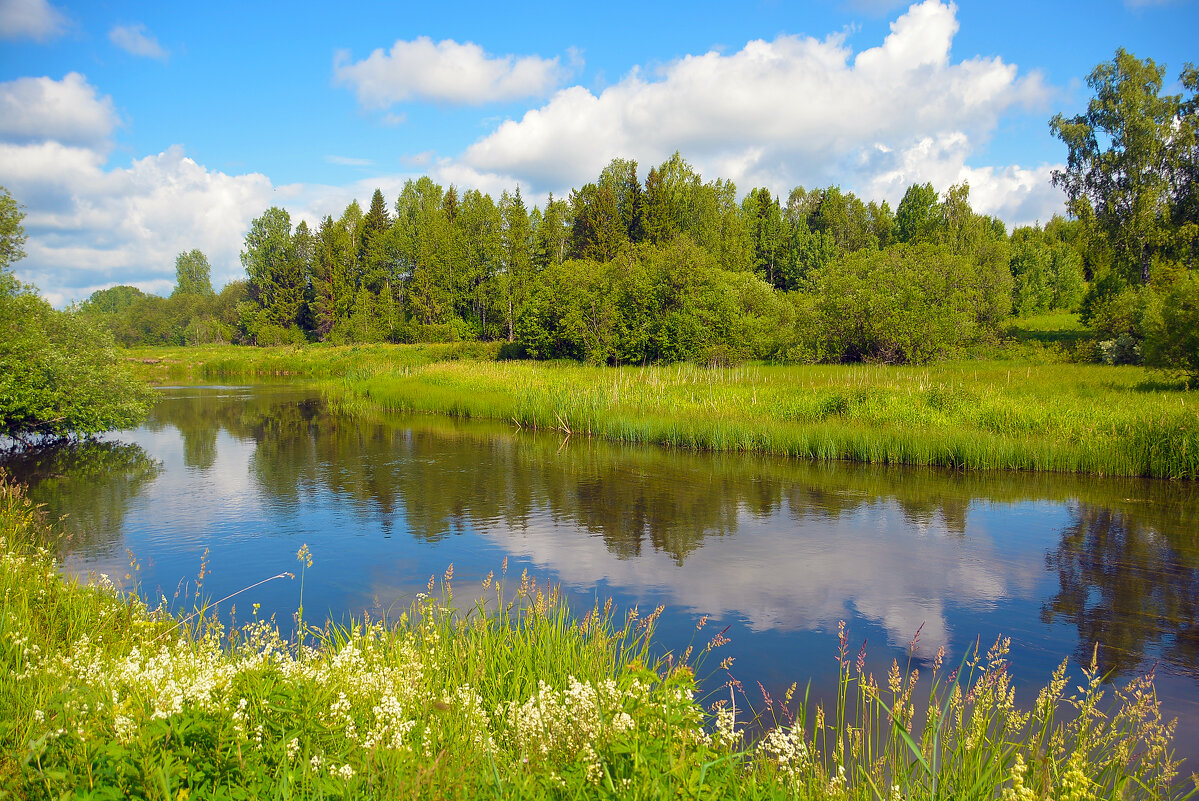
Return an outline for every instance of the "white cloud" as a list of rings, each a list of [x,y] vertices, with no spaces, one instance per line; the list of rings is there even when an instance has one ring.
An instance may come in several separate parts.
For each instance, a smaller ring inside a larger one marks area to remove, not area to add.
[[[1055,213],[1062,213],[1063,203],[1061,192],[1050,184],[1051,171],[1065,166],[1044,164],[1028,168],[1016,165],[979,167],[967,166],[966,161],[972,150],[967,137],[960,133],[950,133],[937,138],[927,137],[896,154],[880,148],[869,160],[874,165],[874,172],[863,189],[868,197],[889,199],[894,207],[909,185],[915,182],[930,182],[941,193],[954,184],[968,183],[970,187],[970,203],[975,211],[995,216],[1015,226],[1047,221]]]
[[[64,33],[68,26],[68,20],[64,14],[45,0],[0,0],[0,38],[8,39],[31,38],[37,41],[45,41]]]
[[[265,176],[258,174],[233,176],[198,165],[178,147],[133,161],[127,168],[108,168],[108,155],[112,148],[111,136],[118,121],[110,97],[101,99],[84,77],[72,72],[59,82],[48,78],[23,78],[0,85],[0,181],[26,209],[27,257],[14,266],[19,279],[36,284],[50,301],[60,305],[115,283],[129,283],[151,292],[168,292],[174,281],[174,258],[179,252],[198,247],[209,256],[216,286],[242,274],[238,255],[248,223],[279,196]]]
[[[984,608],[1008,598],[1029,596],[1035,588],[1037,568],[997,557],[993,539],[984,524],[970,523],[966,538],[935,517],[914,528],[894,501],[867,503],[834,519],[797,509],[769,518],[739,509],[734,527],[737,536],[709,536],[680,563],[667,552],[645,547],[637,555],[614,555],[599,537],[577,536],[577,522],[552,515],[535,516],[519,531],[501,526],[483,528],[480,532],[507,553],[528,558],[570,586],[591,587],[600,576],[609,586],[665,594],[672,609],[744,620],[753,631],[834,630],[838,621],[860,615],[886,628],[891,646],[902,646],[922,627],[922,641],[932,650],[951,641],[951,607]]]
[[[88,295],[92,290],[118,283],[134,285],[151,292],[168,293],[173,284],[175,255],[197,247],[207,254],[213,267],[213,283],[218,287],[242,274],[238,255],[249,221],[273,202],[271,181],[259,174],[232,176],[205,168],[185,156],[181,147],[133,161],[128,168],[105,169],[105,157],[96,151],[52,142],[22,145],[0,144],[0,180],[26,208],[27,258],[15,265],[18,278],[36,284],[51,302],[60,304]]]
[[[377,49],[366,59],[351,63],[349,53],[342,51],[336,55],[334,65],[334,83],[351,87],[364,107],[381,109],[405,100],[418,99],[453,104],[475,105],[521,98],[545,96],[566,77],[567,71],[560,65],[559,58],[545,59],[538,56],[490,56],[478,45],[470,42],[460,43],[448,39],[435,43],[428,37],[421,36],[411,41],[397,40],[390,50]],[[572,63],[578,57],[572,52]]]
[[[578,85],[558,91],[547,103],[507,122],[469,147],[458,161],[478,173],[513,176],[540,189],[560,190],[591,179],[615,156],[636,157],[645,164],[658,162],[677,149],[710,177],[732,177],[742,191],[763,184],[783,195],[794,185],[820,186],[834,183],[863,192],[876,181],[879,153],[905,153],[926,140],[959,137],[970,146],[949,163],[960,171],[973,148],[985,143],[1004,114],[1044,103],[1048,94],[1038,74],[1018,76],[1016,66],[982,55],[953,63],[949,52],[958,27],[955,5],[927,0],[898,17],[882,45],[853,54],[839,34],[820,39],[787,35],[747,43],[740,51],[686,56],[649,75],[638,69],[597,95]],[[931,180],[928,175],[900,171],[895,180],[909,182]],[[945,163],[925,161],[911,166],[945,171]],[[984,171],[972,176],[977,180],[998,180]],[[894,159],[884,159],[883,168],[895,173]],[[1009,188],[1020,191],[1022,181],[1008,180]]]
[[[110,97],[99,98],[95,90],[82,74],[71,72],[58,82],[48,77],[25,77],[0,84],[0,139],[11,141],[29,141],[52,140],[69,144],[97,145],[108,140],[119,120]]]
[[[116,25],[109,32],[108,38],[115,45],[126,52],[136,56],[149,58],[166,62],[169,57],[169,52],[163,48],[157,40],[146,28],[144,24],[137,23],[128,25]]]

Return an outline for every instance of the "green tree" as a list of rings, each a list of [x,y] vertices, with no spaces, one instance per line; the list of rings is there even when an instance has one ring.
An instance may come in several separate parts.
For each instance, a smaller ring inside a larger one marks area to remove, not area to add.
[[[622,245],[628,241],[625,225],[621,217],[616,195],[610,186],[588,183],[578,190],[572,191],[570,198],[570,205],[573,222],[571,232],[571,258],[606,261],[614,257]]]
[[[1111,61],[1098,64],[1086,81],[1095,93],[1085,113],[1068,118],[1059,113],[1050,120],[1050,130],[1068,146],[1067,168],[1053,172],[1053,183],[1066,191],[1070,213],[1094,225],[1109,242],[1117,263],[1127,279],[1150,283],[1152,257],[1172,245],[1175,233],[1170,211],[1175,198],[1171,179],[1186,154],[1188,125],[1179,124],[1183,109],[1181,95],[1161,95],[1164,72],[1152,59],[1141,60],[1121,48]]]
[[[1146,335],[1145,350],[1145,363],[1185,375],[1192,381],[1199,382],[1199,278],[1193,273],[1187,273],[1170,288],[1161,304],[1160,317],[1151,321]]]
[[[293,246],[290,216],[284,209],[273,206],[252,222],[245,238],[245,248],[240,257],[249,279],[251,297],[261,308],[260,322],[250,334],[257,341],[261,324],[284,329],[295,327],[300,321],[305,299],[307,280],[303,263]],[[278,339],[278,335],[272,334],[269,339]]]
[[[816,307],[824,322],[824,354],[845,361],[879,361],[891,363],[923,363],[950,352],[971,339],[975,332],[976,311],[970,260],[941,245],[899,245],[880,251],[863,249],[835,260],[815,277]]]
[[[515,341],[515,322],[533,289],[532,234],[528,214],[518,187],[512,196],[505,191],[501,196],[499,207],[501,218],[501,243],[502,275],[499,288],[507,326],[508,341]]]
[[[207,258],[203,252],[198,249],[193,250],[179,254],[176,259],[176,285],[173,295],[192,295],[206,297],[211,297],[215,295],[210,278],[210,266]]]
[[[375,189],[369,209],[363,219],[360,234],[359,260],[363,273],[363,282],[372,292],[379,292],[391,277],[390,255],[388,251],[386,234],[392,223],[381,189]]]
[[[743,203],[743,210],[750,228],[750,235],[752,239],[753,267],[755,273],[771,285],[780,288],[786,285],[785,274],[781,267],[781,263],[784,246],[784,234],[782,214],[778,199],[773,196],[768,189],[763,187],[751,191]]]
[[[1034,232],[1018,238],[1014,236],[1014,243],[1011,249],[1010,266],[1014,281],[1014,291],[1013,306],[1020,316],[1027,316],[1048,310],[1054,298],[1052,267],[1053,252]]]
[[[11,265],[25,256],[23,248],[26,239],[22,225],[24,215],[20,206],[5,187],[0,186],[0,272],[8,269]]]
[[[536,230],[536,243],[534,251],[534,262],[538,268],[543,270],[549,266],[563,263],[568,256],[571,239],[570,210],[567,202],[560,199],[556,200],[551,192],[548,197],[547,203],[541,221]]]
[[[897,241],[905,243],[914,243],[924,241],[932,241],[936,224],[937,215],[936,210],[938,199],[936,191],[930,183],[910,185],[896,210],[895,229]]]
[[[116,354],[110,334],[85,315],[56,311],[31,288],[18,282],[8,268],[23,255],[24,234],[19,207],[4,188],[0,188],[0,383],[0,435],[22,442],[92,435],[108,429],[135,425],[144,418],[152,399],[152,390],[134,380]]]

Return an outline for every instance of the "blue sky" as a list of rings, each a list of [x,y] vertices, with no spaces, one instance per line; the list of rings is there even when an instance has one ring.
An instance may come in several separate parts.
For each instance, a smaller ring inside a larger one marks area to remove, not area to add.
[[[166,294],[174,281],[174,255],[197,246],[209,255],[216,286],[243,275],[238,256],[249,221],[274,204],[311,223],[380,188],[392,201],[406,179],[427,173],[442,184],[498,192],[518,186],[533,203],[592,179],[612,156],[637,158],[644,171],[677,149],[707,178],[732,178],[741,192],[766,185],[784,197],[791,187],[839,185],[868,198],[898,200],[909,183],[931,181],[938,190],[967,180],[974,206],[1016,224],[1044,220],[1063,207],[1047,176],[1066,159],[1063,145],[1049,134],[1047,121],[1054,112],[1078,113],[1090,96],[1085,76],[1120,47],[1165,64],[1170,91],[1184,62],[1199,60],[1197,0],[1066,3],[829,2],[688,3],[521,4],[472,3],[204,4],[0,0],[0,182],[25,206],[28,256],[16,271],[59,305],[120,282]]]

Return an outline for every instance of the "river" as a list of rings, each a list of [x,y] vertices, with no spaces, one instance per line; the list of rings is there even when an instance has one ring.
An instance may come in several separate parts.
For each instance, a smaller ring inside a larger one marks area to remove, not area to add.
[[[665,607],[658,628],[659,650],[678,653],[722,630],[731,640],[717,655],[736,657],[730,670],[757,702],[762,688],[778,697],[795,681],[828,698],[836,681],[837,623],[846,621],[854,654],[864,642],[870,669],[882,676],[893,659],[927,663],[942,644],[954,665],[968,649],[1009,635],[1018,701],[1030,702],[1064,656],[1089,662],[1096,642],[1100,664],[1117,682],[1154,667],[1165,714],[1178,717],[1177,751],[1194,771],[1199,752],[1199,492],[1193,483],[806,463],[771,458],[693,453],[515,431],[509,425],[420,416],[353,418],[336,414],[312,387],[285,385],[166,388],[145,426],[63,450],[28,454],[6,465],[72,534],[62,554],[67,571],[101,573],[186,609],[199,597],[214,601],[282,571],[300,572],[295,552],[306,543],[315,561],[303,574],[305,618],[395,615],[452,564],[456,598],[472,598],[484,576],[506,564],[509,587],[526,571],[540,582],[560,583],[580,614],[611,597],[620,609]],[[224,601],[221,612],[246,621],[255,605],[289,631],[300,600],[301,582],[281,578]],[[728,679],[715,663],[700,667],[708,690]]]

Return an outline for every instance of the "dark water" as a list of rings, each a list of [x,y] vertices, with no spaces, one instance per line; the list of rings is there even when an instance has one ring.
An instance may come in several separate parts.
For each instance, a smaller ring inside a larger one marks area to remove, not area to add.
[[[64,558],[69,570],[135,577],[147,595],[191,598],[205,549],[211,550],[202,594],[212,601],[281,571],[297,571],[296,551],[306,543],[316,560],[305,576],[304,607],[309,620],[399,609],[452,563],[459,598],[508,556],[510,585],[526,568],[539,579],[562,583],[580,611],[611,596],[622,608],[667,606],[659,628],[661,649],[679,652],[727,625],[734,673],[758,700],[757,681],[777,696],[794,680],[824,696],[834,684],[837,621],[846,620],[855,654],[863,639],[875,673],[908,656],[908,642],[920,630],[919,660],[946,644],[953,664],[979,637],[985,647],[1001,634],[1010,636],[1019,699],[1029,702],[1064,655],[1088,661],[1097,641],[1101,665],[1119,680],[1157,665],[1158,689],[1168,715],[1180,718],[1176,747],[1193,771],[1199,752],[1199,494],[1194,484],[1004,473],[882,468],[702,454],[515,433],[508,426],[415,416],[359,421],[333,414],[315,392],[296,386],[169,388],[144,427],[64,452],[38,454],[8,465],[54,515],[63,515],[74,536]],[[279,579],[233,599],[240,621],[256,602],[287,629],[300,599],[300,582]],[[693,634],[701,614],[713,617],[703,635]]]

